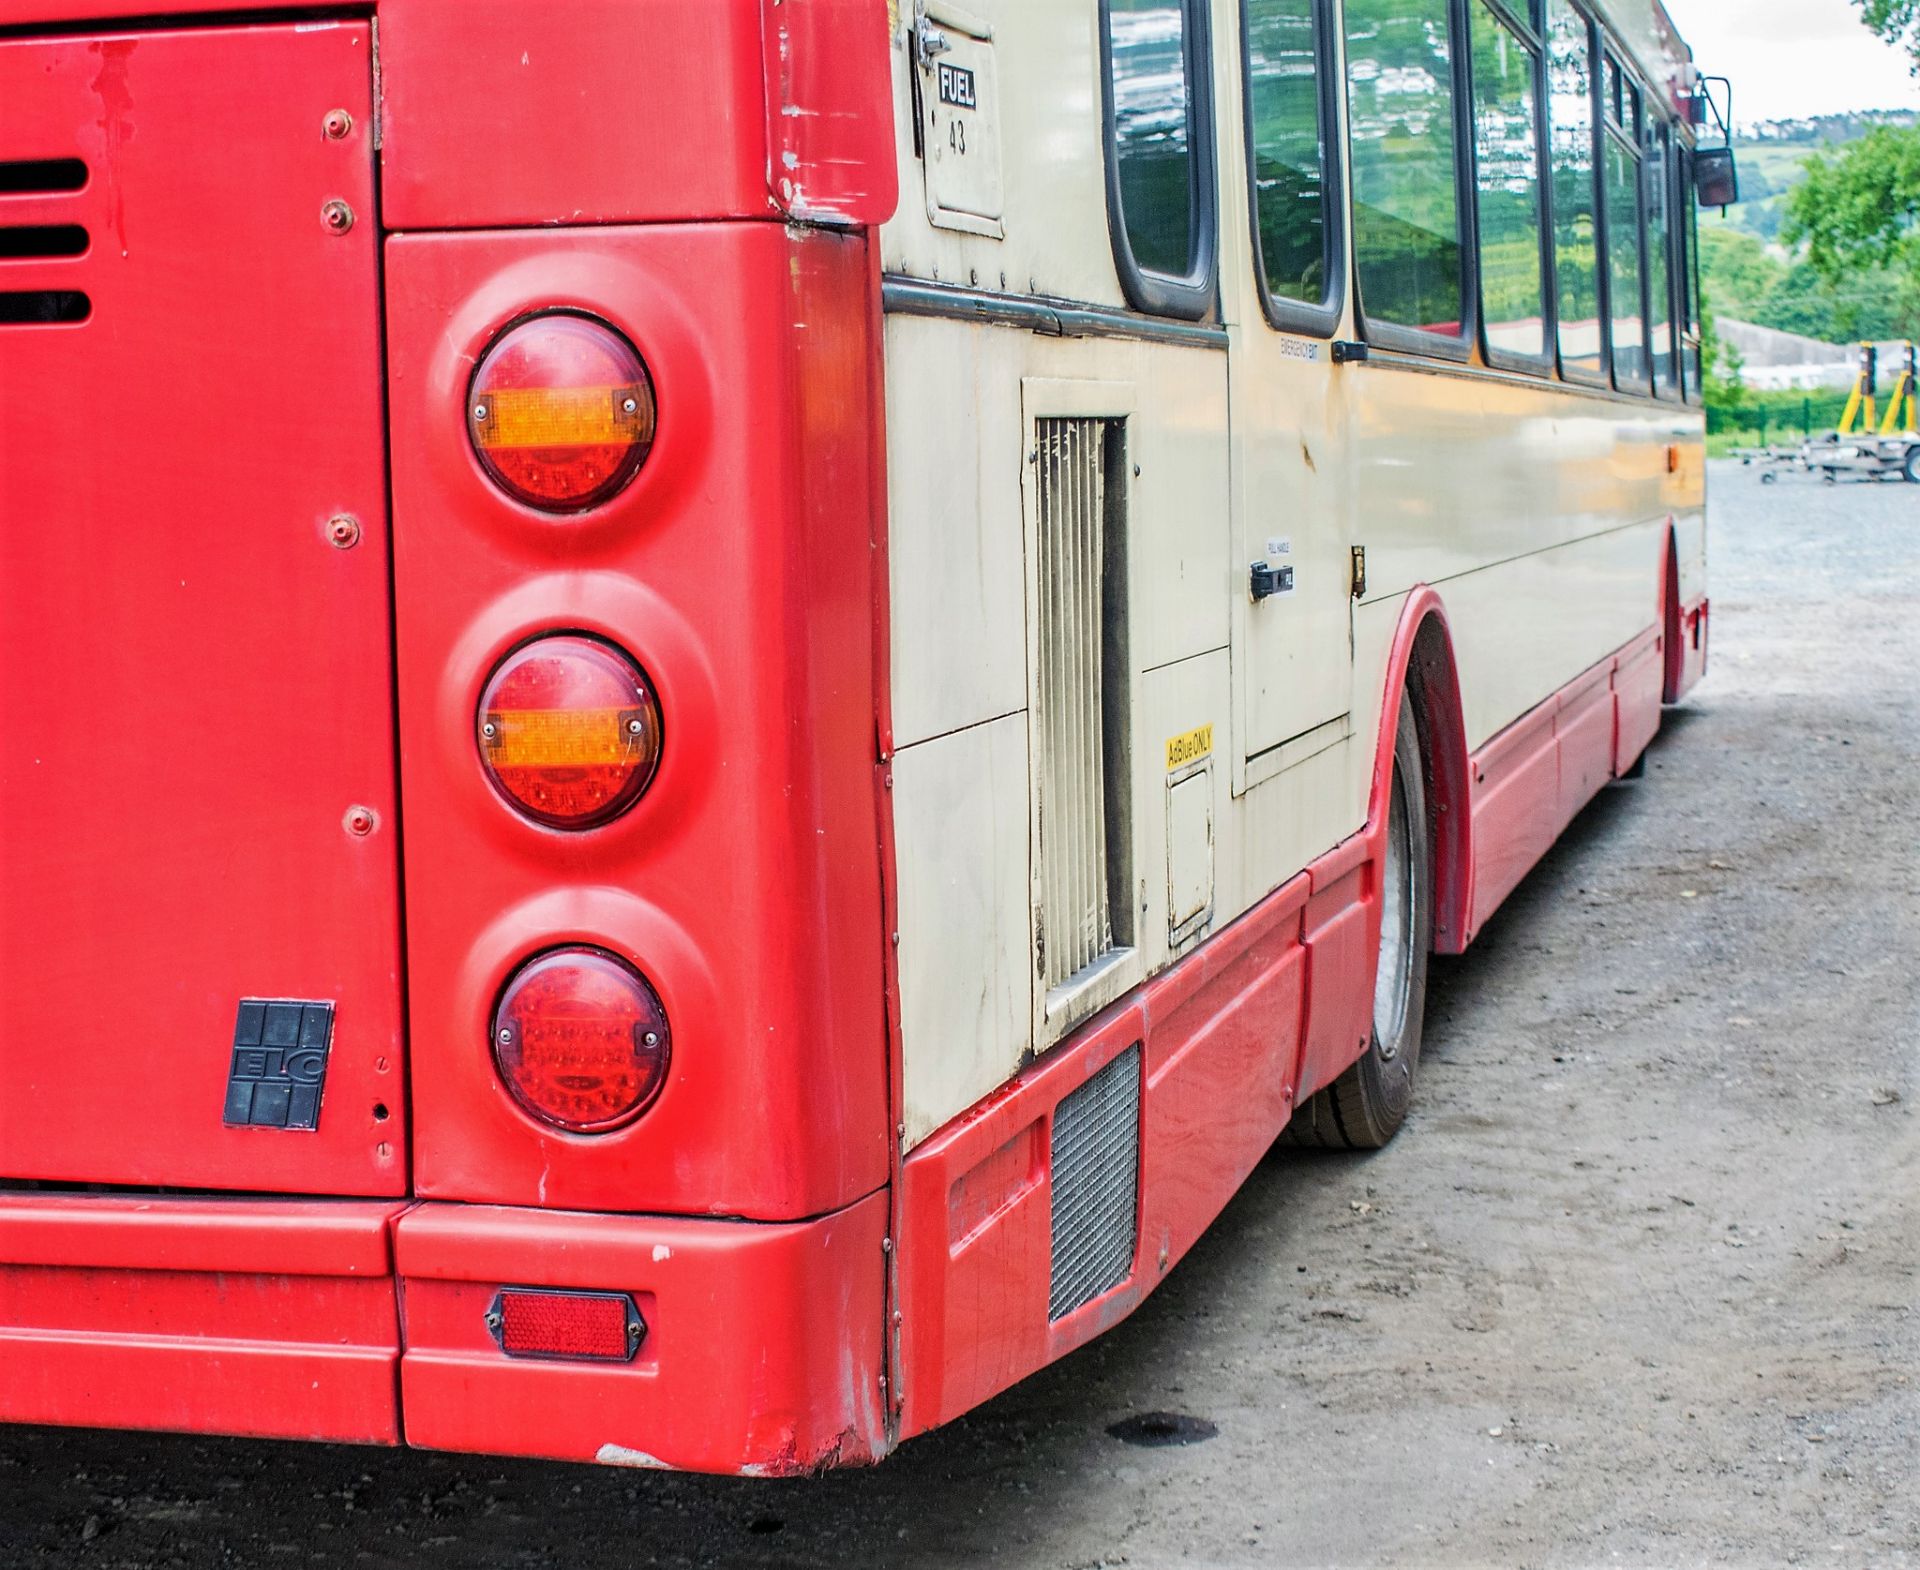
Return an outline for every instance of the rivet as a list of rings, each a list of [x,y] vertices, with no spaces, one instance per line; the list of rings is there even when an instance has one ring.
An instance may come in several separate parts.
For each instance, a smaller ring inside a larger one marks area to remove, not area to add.
[[[627,727],[629,734],[636,735],[642,734],[644,730],[644,721],[637,719],[629,720]]]
[[[322,209],[322,219],[325,226],[329,231],[337,235],[345,235],[353,226],[356,218],[352,209],[345,201],[334,199],[326,202]]]
[[[337,141],[345,139],[352,131],[354,123],[352,115],[345,108],[337,108],[328,112],[323,119],[323,132],[327,139]]]
[[[371,834],[377,825],[377,818],[373,810],[364,806],[355,805],[349,808],[344,817],[344,826],[348,833],[356,837],[365,837]]]
[[[485,739],[490,740],[498,739],[498,728],[495,723],[490,721],[483,724],[482,729],[482,734]]]
[[[340,549],[351,549],[360,542],[361,530],[357,520],[350,516],[342,514],[332,518],[327,525],[327,536],[332,545]]]
[[[648,1031],[643,1034],[643,1043],[650,1048],[659,1046],[661,1038],[657,1032]]]

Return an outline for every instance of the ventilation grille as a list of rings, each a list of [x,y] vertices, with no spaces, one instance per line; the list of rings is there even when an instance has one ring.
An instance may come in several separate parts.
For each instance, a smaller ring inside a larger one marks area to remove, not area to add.
[[[1060,1319],[1121,1284],[1129,1274],[1136,1249],[1140,1095],[1142,1050],[1136,1044],[1060,1104],[1053,1119],[1051,1157],[1051,1249],[1050,1320]]]
[[[1039,970],[1049,991],[1090,967],[1115,947],[1110,830],[1109,707],[1123,708],[1114,689],[1124,670],[1113,662],[1111,602],[1118,587],[1108,567],[1118,531],[1110,496],[1124,426],[1119,421],[1051,418],[1036,421],[1038,572],[1038,823],[1040,862]]]
[[[0,224],[0,261],[65,260],[82,257],[89,248],[89,235],[82,225],[70,223],[37,223],[29,224]],[[91,301],[82,290],[44,289],[0,289],[0,326],[43,325],[83,322],[91,313]],[[0,195],[59,195],[83,189],[89,175],[85,164],[77,159],[0,160]]]
[[[81,189],[87,184],[88,172],[85,163],[77,158],[57,158],[0,161],[0,194],[40,194],[73,192]]]

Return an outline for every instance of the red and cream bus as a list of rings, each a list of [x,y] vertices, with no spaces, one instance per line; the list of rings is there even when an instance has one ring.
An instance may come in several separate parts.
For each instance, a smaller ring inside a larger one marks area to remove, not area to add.
[[[303,0],[252,12],[202,0],[0,0],[0,1420],[353,1440],[770,1476],[873,1460],[1083,1344],[1140,1304],[1283,1132],[1336,1148],[1381,1146],[1408,1111],[1429,953],[1461,951],[1592,794],[1627,773],[1705,663],[1707,617],[1693,180],[1700,79],[1657,0]]]

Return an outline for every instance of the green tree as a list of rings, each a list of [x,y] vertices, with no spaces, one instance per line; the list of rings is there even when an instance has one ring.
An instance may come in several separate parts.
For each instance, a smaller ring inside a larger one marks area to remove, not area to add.
[[[1806,161],[1804,178],[1787,199],[1787,218],[1781,237],[1789,245],[1805,244],[1807,261],[1818,275],[1837,287],[1874,268],[1887,268],[1907,279],[1920,279],[1920,160],[1920,130],[1877,127],[1836,154],[1813,154]],[[1890,5],[1920,8],[1920,0],[1885,0]]]
[[[1766,301],[1787,275],[1787,266],[1768,252],[1761,239],[1704,217],[1699,236],[1704,289],[1717,311],[1734,320],[1758,322]]]
[[[1888,42],[1907,49],[1920,59],[1920,0],[1855,0],[1866,26]]]

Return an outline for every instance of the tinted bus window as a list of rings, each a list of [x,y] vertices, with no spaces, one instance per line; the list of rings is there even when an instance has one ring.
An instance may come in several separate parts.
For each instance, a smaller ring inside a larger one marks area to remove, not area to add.
[[[1683,280],[1685,307],[1683,314],[1685,357],[1684,373],[1686,397],[1698,401],[1703,395],[1703,371],[1698,205],[1694,187],[1692,164],[1689,156],[1681,163],[1681,192],[1684,250]]]
[[[1663,124],[1650,127],[1646,145],[1647,250],[1650,348],[1654,381],[1658,392],[1669,393],[1678,390],[1678,362],[1675,351],[1675,323],[1673,307],[1673,271],[1674,237],[1671,212],[1674,175],[1669,128]]]
[[[1246,0],[1245,23],[1250,136],[1259,259],[1269,299],[1320,307],[1332,298],[1331,235],[1322,85],[1320,75],[1319,0]]]
[[[1364,309],[1370,319],[1449,336],[1460,334],[1464,312],[1463,256],[1457,179],[1452,54],[1447,0],[1347,0],[1346,15],[1354,201],[1354,247]]]
[[[1606,137],[1606,183],[1613,370],[1616,386],[1624,390],[1644,391],[1648,381],[1643,310],[1641,171],[1639,157],[1611,133]]]
[[[1555,252],[1561,365],[1567,373],[1597,379],[1604,373],[1595,206],[1592,47],[1588,22],[1567,0],[1549,0],[1548,53]]]
[[[1547,354],[1542,236],[1542,199],[1536,107],[1536,55],[1482,4],[1473,6],[1471,44],[1478,181],[1480,265],[1487,339],[1490,351],[1537,358]]]
[[[1195,270],[1199,219],[1194,161],[1193,110],[1188,67],[1188,20],[1184,4],[1167,0],[1108,0],[1115,154],[1125,238],[1135,264],[1143,271],[1184,280]]]

